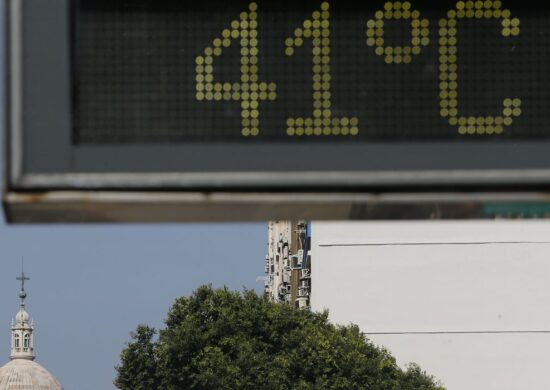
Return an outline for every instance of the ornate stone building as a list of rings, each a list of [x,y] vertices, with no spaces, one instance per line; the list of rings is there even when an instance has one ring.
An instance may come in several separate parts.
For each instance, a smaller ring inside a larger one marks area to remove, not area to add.
[[[12,321],[11,334],[12,332],[10,362],[0,368],[0,390],[63,390],[62,385],[43,367],[39,364],[35,362],[34,343],[34,326],[26,309],[25,300],[27,296],[24,287],[25,280],[29,280],[24,273],[16,279],[21,280],[21,290],[19,294],[20,302],[20,309],[16,316],[15,321]]]

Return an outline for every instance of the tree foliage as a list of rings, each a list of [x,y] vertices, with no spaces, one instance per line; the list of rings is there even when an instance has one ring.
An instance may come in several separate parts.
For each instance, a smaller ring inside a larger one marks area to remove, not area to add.
[[[415,364],[404,370],[400,369],[388,351],[371,344],[356,326],[336,326],[329,323],[327,313],[314,313],[271,302],[252,291],[233,292],[226,289],[214,290],[208,286],[202,286],[189,297],[178,298],[168,314],[165,328],[155,337],[156,330],[141,325],[132,335],[132,339],[121,354],[121,360],[114,383],[120,390],[243,389],[295,389],[299,390],[320,389],[419,390],[444,390]]]

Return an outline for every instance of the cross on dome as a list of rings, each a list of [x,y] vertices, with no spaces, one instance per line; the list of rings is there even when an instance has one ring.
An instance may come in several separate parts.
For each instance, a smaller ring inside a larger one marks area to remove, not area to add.
[[[25,303],[26,294],[25,289],[25,281],[31,280],[30,279],[30,278],[26,276],[22,266],[21,276],[20,276],[15,279],[21,282],[21,289],[19,295],[19,296],[21,300],[21,306],[24,307]]]

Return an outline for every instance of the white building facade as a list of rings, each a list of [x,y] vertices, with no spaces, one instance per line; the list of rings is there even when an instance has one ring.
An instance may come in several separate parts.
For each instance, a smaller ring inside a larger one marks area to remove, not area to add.
[[[312,222],[311,227],[312,278],[311,305],[314,311],[329,309],[331,321],[341,324],[356,323],[377,344],[387,347],[403,367],[414,361],[429,373],[435,376],[450,390],[550,390],[550,376],[547,372],[550,362],[550,224],[546,222],[492,222],[404,222],[396,223]]]

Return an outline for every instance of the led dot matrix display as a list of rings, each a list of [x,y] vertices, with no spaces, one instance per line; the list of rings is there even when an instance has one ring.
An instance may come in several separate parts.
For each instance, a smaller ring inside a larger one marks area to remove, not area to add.
[[[324,1],[239,1],[205,0],[197,3],[172,0],[78,0],[74,8],[73,55],[74,138],[78,143],[89,144],[192,142],[361,142],[403,140],[497,141],[515,139],[550,138],[547,116],[550,103],[550,77],[546,69],[550,60],[550,6],[513,0],[441,1]]]

